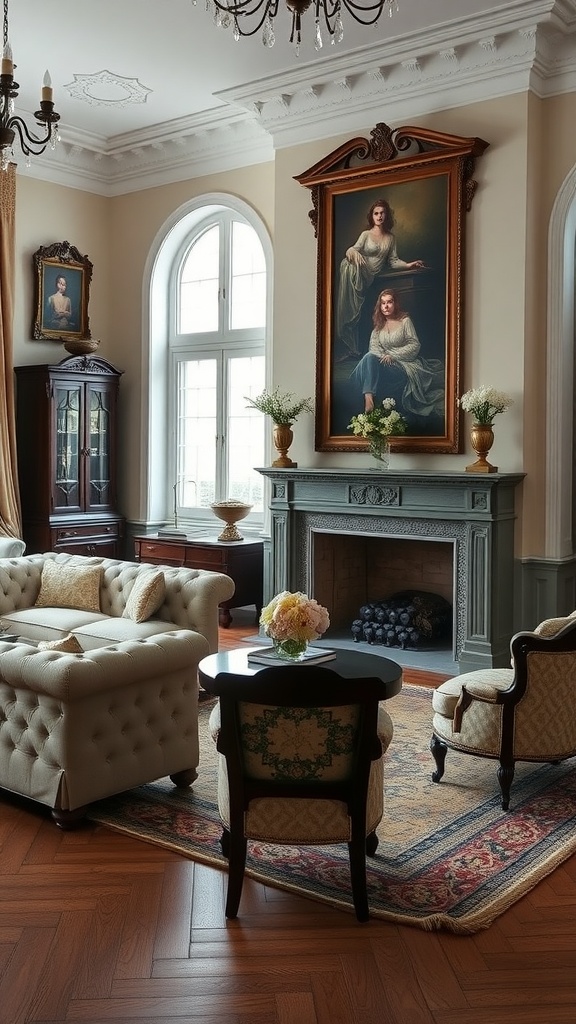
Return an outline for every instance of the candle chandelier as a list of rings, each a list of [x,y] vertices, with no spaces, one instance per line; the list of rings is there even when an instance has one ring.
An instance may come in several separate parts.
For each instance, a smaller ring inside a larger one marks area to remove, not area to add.
[[[368,26],[376,23],[386,8],[391,17],[394,9],[398,10],[398,0],[283,0],[291,16],[291,27],[290,42],[294,44],[298,55],[301,42],[302,17],[310,7],[315,11],[315,48],[318,52],[323,46],[322,32],[326,31],[332,43],[341,42],[344,34],[342,11],[346,11],[359,23]],[[241,36],[252,36],[262,29],[262,44],[270,48],[275,42],[274,25],[282,0],[206,0],[207,11],[214,9],[214,22],[220,28],[231,28],[235,40],[239,40]]]
[[[49,143],[53,149],[58,141],[58,133],[57,124],[61,116],[54,111],[53,94],[49,72],[45,72],[41,92],[40,109],[33,114],[39,126],[45,129],[41,138],[29,130],[23,118],[14,113],[15,106],[14,102],[18,95],[19,85],[14,79],[13,74],[16,66],[13,61],[12,49],[8,37],[8,0],[3,1],[3,45],[0,80],[0,168],[5,171],[14,159],[14,145],[18,140],[28,166],[32,155],[40,155]]]

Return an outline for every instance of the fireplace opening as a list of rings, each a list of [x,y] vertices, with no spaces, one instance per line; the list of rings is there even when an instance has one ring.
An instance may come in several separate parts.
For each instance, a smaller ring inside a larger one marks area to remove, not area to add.
[[[447,653],[450,659],[454,659],[454,542],[412,538],[320,532],[312,532],[311,543],[312,592],[317,600],[330,610],[331,625],[325,639],[344,639],[354,643],[353,622],[362,617],[360,610],[371,604],[387,602],[399,592],[414,592],[432,595],[447,609],[441,635],[432,637],[420,636],[417,650]],[[401,644],[383,648],[382,653],[395,657]],[[364,638],[358,638],[362,644],[370,643]],[[368,644],[375,652],[378,644]]]

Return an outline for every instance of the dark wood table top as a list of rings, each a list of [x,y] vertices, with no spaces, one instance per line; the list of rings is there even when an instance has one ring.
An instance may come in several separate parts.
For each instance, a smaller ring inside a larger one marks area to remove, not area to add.
[[[337,649],[335,659],[321,663],[322,667],[331,669],[344,678],[379,678],[386,684],[386,700],[399,693],[402,687],[402,667],[390,659],[376,655],[348,649]],[[247,662],[248,653],[259,648],[247,646],[244,648],[222,651],[205,657],[199,664],[199,680],[201,685],[208,693],[212,692],[211,686],[218,674],[222,672],[251,676],[267,666],[260,664]]]

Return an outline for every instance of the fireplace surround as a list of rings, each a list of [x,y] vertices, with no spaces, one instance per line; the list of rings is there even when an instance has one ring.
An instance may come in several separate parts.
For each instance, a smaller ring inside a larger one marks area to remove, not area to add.
[[[448,544],[452,549],[454,658],[462,672],[485,667],[503,667],[510,664],[509,642],[514,630],[514,540],[516,491],[524,476],[519,473],[473,474],[408,471],[376,473],[366,470],[324,469],[277,469],[272,467],[258,469],[270,482],[270,539],[266,547],[264,574],[264,601],[282,590],[300,590],[318,598],[326,593],[325,583],[315,578],[314,551],[316,539],[325,534],[406,541],[425,541]]]

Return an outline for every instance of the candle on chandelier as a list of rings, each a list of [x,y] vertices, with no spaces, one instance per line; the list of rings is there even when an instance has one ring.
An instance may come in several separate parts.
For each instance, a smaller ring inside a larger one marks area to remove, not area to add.
[[[51,80],[51,77],[47,69],[44,75],[41,93],[41,97],[42,101],[46,101],[53,102],[53,92]]]
[[[3,50],[1,65],[1,75],[13,75],[14,66],[13,61],[13,56],[11,46],[9,42],[6,42]]]

